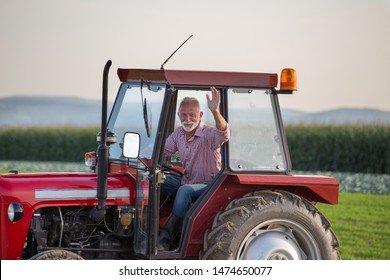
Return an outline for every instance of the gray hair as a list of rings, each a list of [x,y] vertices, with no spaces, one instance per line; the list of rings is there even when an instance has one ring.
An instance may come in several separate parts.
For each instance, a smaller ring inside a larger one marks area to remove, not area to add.
[[[200,110],[200,104],[198,100],[199,99],[197,99],[193,97],[184,97],[180,103],[179,110],[180,111],[181,106],[184,104],[194,103]]]

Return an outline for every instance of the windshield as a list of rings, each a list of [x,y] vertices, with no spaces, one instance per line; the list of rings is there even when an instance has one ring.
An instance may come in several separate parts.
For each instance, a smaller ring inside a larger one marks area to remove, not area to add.
[[[110,147],[110,159],[125,159],[122,153],[123,137],[125,132],[137,132],[141,137],[140,158],[151,158],[155,141],[157,128],[165,91],[165,84],[160,84],[136,81],[136,82],[122,83],[108,123],[108,129],[112,132],[116,134],[118,141]]]
[[[281,171],[286,169],[286,164],[281,141],[281,136],[277,128],[276,119],[272,105],[272,96],[271,91],[267,90],[251,89],[228,89],[229,109],[229,122],[231,130],[231,137],[229,141],[230,157],[229,163],[232,170],[239,171],[261,170],[268,171]]]

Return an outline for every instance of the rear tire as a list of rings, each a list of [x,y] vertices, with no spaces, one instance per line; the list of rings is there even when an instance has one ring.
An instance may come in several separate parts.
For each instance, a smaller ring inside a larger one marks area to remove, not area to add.
[[[201,258],[222,260],[231,259],[308,259],[314,260],[321,259],[336,260],[341,258],[338,251],[339,244],[328,220],[309,201],[291,193],[282,191],[261,191],[248,194],[241,198],[233,201],[221,212],[215,217],[211,230],[205,234],[204,248]]]

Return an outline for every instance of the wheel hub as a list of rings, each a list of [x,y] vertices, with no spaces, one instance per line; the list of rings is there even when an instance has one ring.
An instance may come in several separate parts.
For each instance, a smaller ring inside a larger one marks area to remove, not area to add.
[[[304,253],[300,248],[291,231],[291,230],[284,227],[271,230],[259,230],[254,233],[247,241],[242,253],[240,259],[253,260],[297,260],[306,259],[306,255]]]

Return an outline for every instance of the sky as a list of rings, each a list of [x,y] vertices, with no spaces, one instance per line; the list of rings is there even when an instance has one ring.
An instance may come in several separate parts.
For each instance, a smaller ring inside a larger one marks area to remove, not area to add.
[[[298,78],[298,90],[294,95],[280,96],[281,107],[309,112],[314,112],[342,108],[372,108],[390,111],[390,0],[239,0],[191,0],[69,0],[65,1],[49,0],[0,0],[0,97],[24,95],[81,97],[101,100],[102,71],[107,60],[112,60],[109,84],[109,98],[114,99],[120,83],[116,75],[116,68],[148,68],[157,69],[174,50],[191,35],[194,36],[165,64],[165,69],[202,70],[279,73],[284,68],[295,68]]]

